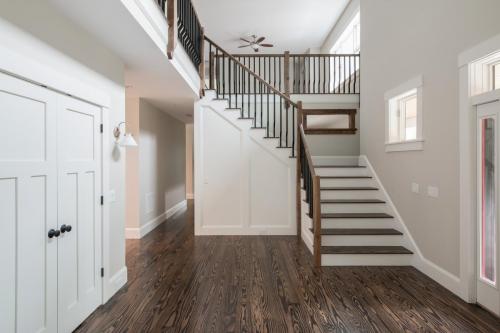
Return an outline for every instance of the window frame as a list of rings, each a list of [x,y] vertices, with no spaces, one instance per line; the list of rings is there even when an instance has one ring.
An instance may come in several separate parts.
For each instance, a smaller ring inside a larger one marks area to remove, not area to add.
[[[385,146],[386,152],[413,151],[424,150],[423,127],[423,77],[420,75],[385,93]],[[416,130],[416,138],[408,140],[405,139],[401,140],[401,134],[406,128],[405,126],[403,130],[403,123],[406,123],[406,118],[403,122],[400,107],[400,102],[415,94],[417,99]],[[394,109],[395,105],[399,111],[399,121],[398,130],[399,140],[395,141],[390,140],[391,125],[392,119],[391,119]]]

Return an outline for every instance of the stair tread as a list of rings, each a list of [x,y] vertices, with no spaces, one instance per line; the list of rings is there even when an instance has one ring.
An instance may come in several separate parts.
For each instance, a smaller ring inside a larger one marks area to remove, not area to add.
[[[321,203],[330,204],[381,204],[386,203],[385,201],[378,199],[323,199],[322,198]]]
[[[366,168],[366,166],[354,165],[316,165],[313,167],[318,168]]]
[[[372,177],[370,176],[320,176],[321,179],[372,179]]]
[[[322,213],[321,217],[324,218],[393,218],[393,216],[385,213]]]
[[[365,191],[366,190],[378,190],[378,188],[374,187],[321,187],[320,190],[325,191],[340,191],[357,190],[357,191],[361,190]]]
[[[402,235],[404,234],[395,229],[375,228],[325,228],[321,230],[321,235],[352,235]],[[310,232],[314,232],[314,228],[310,228]]]
[[[321,246],[321,254],[413,254],[413,252],[402,246]]]

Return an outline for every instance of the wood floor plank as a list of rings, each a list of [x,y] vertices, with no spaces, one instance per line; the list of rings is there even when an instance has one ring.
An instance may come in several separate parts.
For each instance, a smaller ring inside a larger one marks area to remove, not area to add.
[[[75,332],[132,332],[356,332],[498,332],[500,320],[478,307],[466,303],[412,267],[326,267],[315,269],[310,251],[293,236],[213,236],[193,237],[193,203],[189,202],[189,209],[175,216],[142,239],[127,241],[128,283],[106,304],[99,307]]]

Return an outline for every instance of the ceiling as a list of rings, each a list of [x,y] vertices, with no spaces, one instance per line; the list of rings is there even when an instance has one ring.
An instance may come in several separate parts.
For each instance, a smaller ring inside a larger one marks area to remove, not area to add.
[[[96,37],[125,63],[125,73],[126,97],[140,97],[180,120],[188,123],[193,121],[193,105],[197,97],[188,84],[144,30],[130,14],[120,1],[87,0],[76,4],[72,1],[62,0],[49,0],[72,20]],[[111,12],[114,19],[109,18]]]
[[[201,22],[205,29],[206,35],[228,51],[234,53],[247,53],[252,51],[248,48],[238,49],[240,37],[248,36],[254,34],[258,36],[266,36],[266,42],[274,44],[274,48],[261,49],[261,53],[282,53],[287,50],[293,53],[304,53],[308,48],[320,47],[335,23],[340,16],[350,0],[217,0],[192,0],[194,4]]]

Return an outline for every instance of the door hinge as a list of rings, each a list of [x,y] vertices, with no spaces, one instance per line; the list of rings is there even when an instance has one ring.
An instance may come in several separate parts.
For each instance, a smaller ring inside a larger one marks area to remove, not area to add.
[[[104,205],[104,196],[101,196],[101,205]]]
[[[104,277],[104,268],[101,268],[101,277]]]
[[[103,133],[103,124],[100,124],[100,133]]]

